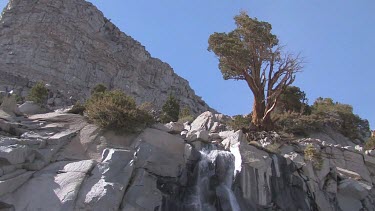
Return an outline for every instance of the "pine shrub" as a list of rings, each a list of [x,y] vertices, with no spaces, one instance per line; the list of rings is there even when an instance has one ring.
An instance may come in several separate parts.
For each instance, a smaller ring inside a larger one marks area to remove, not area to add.
[[[48,95],[48,90],[42,82],[37,82],[31,89],[28,95],[27,99],[39,104],[43,104],[46,102]]]
[[[137,108],[136,104],[133,98],[126,95],[121,91],[117,90],[105,92],[97,93],[88,100],[86,104],[86,112],[89,119],[90,120],[102,128],[114,130],[122,132],[131,132],[129,133],[137,132],[150,125],[153,123],[153,118],[147,112]]]
[[[162,107],[162,113],[160,119],[162,123],[175,122],[177,122],[179,118],[180,108],[180,107],[179,103],[177,99],[171,95],[170,94],[165,103]]]

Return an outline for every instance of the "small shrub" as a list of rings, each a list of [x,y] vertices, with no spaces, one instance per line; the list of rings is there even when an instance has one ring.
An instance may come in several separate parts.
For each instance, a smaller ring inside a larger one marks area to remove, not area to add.
[[[79,102],[78,102],[66,113],[77,114],[83,115],[83,114],[86,109],[84,105],[83,105]]]
[[[99,84],[95,85],[95,87],[91,90],[91,94],[94,95],[96,93],[103,93],[107,91],[107,87],[103,84]]]
[[[375,137],[373,136],[374,137],[370,137],[365,143],[365,150],[373,150],[375,147]]]
[[[338,102],[334,102],[331,98],[318,98],[314,103],[312,107],[312,113],[317,115],[321,120],[323,120],[326,125],[328,125],[342,133],[345,136],[353,140],[358,139],[363,140],[366,134],[370,132],[369,125],[367,120],[361,118],[353,113],[353,108],[351,105],[343,104]]]
[[[189,122],[189,123],[193,121],[194,119],[195,118],[191,115],[190,110],[188,107],[184,107],[180,112],[178,122],[182,123]]]
[[[282,145],[276,142],[271,144],[270,144],[265,147],[266,149],[273,153],[280,153],[280,147]]]
[[[180,118],[188,116],[191,116],[190,109],[187,107],[183,107],[180,112],[179,115]]]
[[[180,123],[184,123],[189,122],[190,123],[194,121],[194,117],[191,115],[187,116],[186,116],[179,118],[178,122]]]
[[[316,148],[312,145],[311,144],[307,145],[304,151],[304,156],[305,160],[311,161],[313,165],[313,167],[320,170],[321,169],[323,164],[323,160],[320,152],[318,152]]]
[[[309,110],[308,100],[307,100],[305,92],[301,91],[299,87],[293,86],[288,86],[282,93],[279,98],[278,103],[276,107],[276,112],[294,112],[304,114],[308,114],[312,111]]]
[[[93,96],[87,101],[86,108],[86,112],[89,119],[90,120],[99,126],[105,129],[110,129],[125,132],[136,132],[141,129],[145,128],[153,123],[153,117],[146,112],[142,110],[137,108],[134,99],[126,95],[121,91],[115,90],[117,91],[113,91],[98,93]]]
[[[174,122],[178,121],[179,117],[180,107],[178,100],[171,95],[170,94],[162,108],[162,113],[160,119],[162,123]]]
[[[320,130],[323,126],[323,120],[321,119],[316,115],[305,115],[298,113],[293,113],[287,113],[275,114],[271,117],[274,119],[276,128],[277,130],[282,132],[299,136],[308,136],[308,133],[314,131]]]
[[[145,102],[143,103],[139,106],[138,107],[139,109],[151,114],[154,112],[154,105],[150,102]]]
[[[250,115],[244,116],[240,115],[236,115],[228,124],[232,129],[236,131],[239,130],[244,129],[248,129],[250,127],[251,121],[251,117]]]
[[[20,95],[16,94],[11,94],[14,95],[17,103],[22,103],[23,101],[23,99]]]
[[[43,104],[46,102],[48,94],[48,90],[42,82],[38,82],[32,87],[28,95],[27,99],[39,104]]]

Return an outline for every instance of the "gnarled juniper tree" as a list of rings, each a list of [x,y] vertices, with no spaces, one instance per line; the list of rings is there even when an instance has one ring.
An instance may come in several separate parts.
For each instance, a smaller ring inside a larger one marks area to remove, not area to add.
[[[214,33],[209,38],[209,45],[208,50],[214,52],[219,60],[219,67],[225,80],[231,79],[238,80],[245,80],[247,84],[254,96],[254,100],[252,116],[252,123],[260,129],[268,130],[272,129],[273,124],[270,115],[275,108],[280,95],[286,87],[294,82],[296,73],[302,69],[302,61],[299,56],[295,56],[289,53],[285,53],[279,43],[277,36],[271,33],[272,27],[269,23],[250,18],[246,13],[243,12],[234,17],[237,28],[228,33]]]

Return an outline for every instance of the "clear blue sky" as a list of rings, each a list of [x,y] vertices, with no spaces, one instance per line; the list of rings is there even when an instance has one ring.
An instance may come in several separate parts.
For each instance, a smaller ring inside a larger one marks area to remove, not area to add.
[[[375,84],[375,74],[373,62],[375,58],[375,0],[289,0],[285,1],[275,0],[236,0],[232,1],[202,0],[177,1],[167,0],[152,1],[148,0],[89,0],[95,5],[124,32],[142,43],[152,55],[168,63],[174,68],[175,72],[189,81],[193,89],[212,107],[223,113],[231,115],[250,113],[252,105],[252,94],[243,81],[224,81],[217,66],[218,62],[213,53],[207,51],[207,42],[209,35],[215,32],[228,32],[234,28],[233,16],[244,10],[251,16],[272,24],[274,34],[278,35],[282,44],[286,45],[288,50],[296,53],[300,52],[306,59],[304,71],[298,75],[295,84],[305,91],[311,104],[317,97],[330,97],[337,101],[352,105],[356,113],[370,121],[371,127],[375,128],[374,96]],[[5,0],[0,0],[1,6],[5,6]]]

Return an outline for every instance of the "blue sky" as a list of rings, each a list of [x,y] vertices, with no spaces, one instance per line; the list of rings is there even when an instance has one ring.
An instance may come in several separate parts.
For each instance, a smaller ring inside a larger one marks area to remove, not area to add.
[[[250,113],[252,106],[252,95],[249,89],[243,81],[224,81],[217,66],[218,62],[214,54],[207,51],[207,42],[209,35],[215,32],[227,32],[234,29],[233,17],[242,10],[247,11],[249,15],[272,24],[274,32],[289,51],[302,54],[306,62],[304,71],[298,75],[294,84],[306,92],[311,104],[318,97],[330,97],[337,101],[352,105],[356,113],[370,121],[371,127],[375,129],[374,95],[375,85],[375,72],[373,67],[375,43],[375,0],[308,0],[236,0],[232,1],[202,0],[177,1],[167,0],[152,1],[148,0],[89,0],[95,5],[124,32],[142,43],[152,55],[168,63],[174,68],[175,72],[189,81],[192,87],[210,106],[223,113],[231,115]],[[1,6],[5,5],[5,0],[1,0]]]

